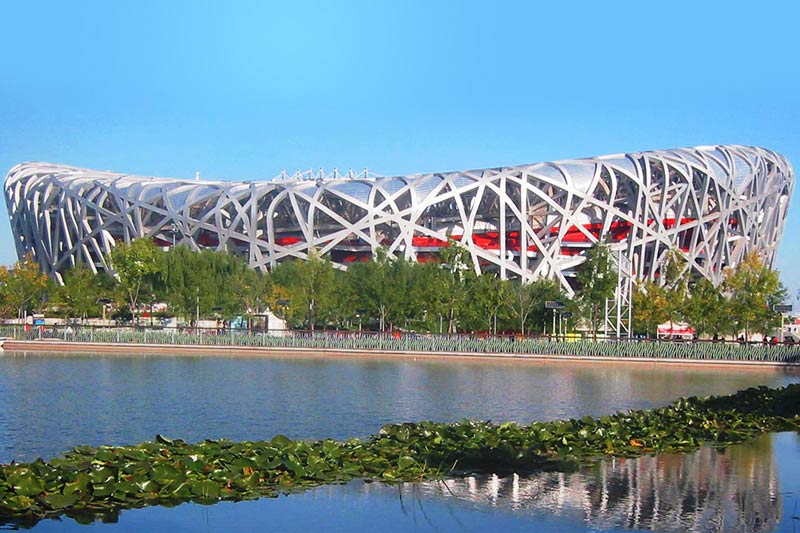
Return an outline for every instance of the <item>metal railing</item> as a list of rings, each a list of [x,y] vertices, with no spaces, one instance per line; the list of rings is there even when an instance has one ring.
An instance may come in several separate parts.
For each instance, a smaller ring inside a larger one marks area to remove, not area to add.
[[[535,354],[596,357],[655,358],[719,361],[758,361],[800,364],[800,345],[792,343],[777,344],[703,341],[664,341],[619,339],[593,340],[539,336],[454,334],[450,335],[332,331],[289,331],[264,333],[244,330],[207,328],[170,328],[71,326],[0,326],[0,336],[21,340],[60,340],[72,342],[193,346],[231,346],[336,350],[356,350],[398,352],[416,352],[515,355]]]

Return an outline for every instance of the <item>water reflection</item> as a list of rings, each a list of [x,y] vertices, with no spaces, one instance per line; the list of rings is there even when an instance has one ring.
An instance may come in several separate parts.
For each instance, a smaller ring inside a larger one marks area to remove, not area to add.
[[[406,499],[443,499],[478,507],[504,508],[517,513],[530,511],[580,519],[589,527],[600,529],[639,529],[661,531],[771,531],[781,518],[781,501],[770,436],[765,436],[750,443],[724,450],[707,447],[688,455],[665,454],[634,459],[611,459],[573,473],[543,473],[524,477],[476,476],[439,482],[404,484],[400,489]],[[364,491],[372,490],[373,486],[365,484]]]
[[[385,423],[423,420],[454,421],[466,418],[524,423],[662,406],[681,396],[727,394],[755,385],[779,386],[798,381],[797,371],[785,373],[769,369],[724,369],[634,365],[552,364],[482,361],[261,358],[15,354],[0,354],[0,462],[52,458],[78,444],[129,444],[151,439],[159,433],[194,441],[222,437],[237,441],[270,438],[279,432],[298,439],[367,437]],[[158,507],[123,512],[118,523],[93,525],[114,531],[261,530],[266,520],[282,531],[329,530],[373,530],[378,523],[384,531],[523,529],[558,531],[626,527],[674,530],[764,530],[780,516],[781,502],[775,495],[775,463],[768,444],[731,450],[722,454],[706,449],[696,456],[619,461],[600,465],[575,474],[546,474],[525,478],[478,478],[449,481],[446,486],[434,484],[387,486],[376,483],[326,487],[284,498],[204,507],[188,503],[172,510]],[[47,520],[36,525],[36,530],[84,528],[67,517],[60,522]],[[800,449],[782,455],[795,459],[791,470],[800,481]],[[420,522],[409,518],[414,509],[426,509]],[[785,464],[779,468],[782,490],[786,491]],[[398,506],[398,489],[405,502]]]
[[[462,531],[509,531],[566,532],[634,530],[711,532],[730,531],[794,531],[800,520],[796,518],[800,488],[800,438],[794,432],[764,436],[751,442],[724,450],[705,448],[688,455],[662,455],[637,459],[610,459],[574,473],[544,473],[523,477],[476,476],[439,482],[392,485],[359,481],[341,485],[331,485],[284,497],[241,502],[224,502],[209,506],[187,503],[174,508],[155,507],[125,511],[100,518],[112,523],[93,523],[92,528],[106,532],[243,531],[381,531],[385,532]],[[44,520],[36,525],[36,532],[65,531],[86,532],[85,527],[66,517],[60,520]]]

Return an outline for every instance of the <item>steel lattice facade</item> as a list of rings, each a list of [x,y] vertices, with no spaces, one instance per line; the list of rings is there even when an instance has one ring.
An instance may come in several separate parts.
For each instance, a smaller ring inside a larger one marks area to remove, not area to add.
[[[239,182],[203,181],[134,176],[45,163],[24,163],[11,169],[4,187],[18,255],[31,252],[45,271],[55,276],[79,262],[95,270],[107,268],[106,255],[116,244],[145,236],[163,247],[186,245],[194,249],[228,250],[244,256],[253,268],[268,269],[286,258],[307,258],[312,248],[338,265],[367,260],[382,246],[392,255],[418,261],[432,261],[451,238],[468,249],[476,272],[497,271],[502,278],[526,281],[547,276],[556,278],[570,294],[574,290],[570,283],[588,248],[603,240],[625,257],[635,279],[654,278],[667,250],[679,248],[694,271],[719,284],[724,267],[736,265],[748,251],[758,251],[770,266],[777,250],[794,184],[793,170],[784,156],[759,147],[715,146],[644,152],[508,167],[391,177],[311,173],[279,176],[270,181]]]

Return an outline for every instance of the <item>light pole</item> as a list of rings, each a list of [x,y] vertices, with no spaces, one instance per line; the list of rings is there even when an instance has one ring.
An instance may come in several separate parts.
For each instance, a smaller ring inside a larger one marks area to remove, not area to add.
[[[106,314],[107,308],[111,303],[111,299],[109,298],[100,298],[96,300],[96,303],[101,305],[102,307],[102,318],[104,322],[106,319]]]
[[[172,235],[172,248],[173,250],[176,244],[176,235],[178,231],[177,223],[173,222],[172,221],[169,228]]]
[[[354,315],[358,318],[359,322],[359,328],[358,326],[359,335],[362,331],[362,316],[366,314],[368,312],[367,309],[357,309],[356,311],[356,315]]]

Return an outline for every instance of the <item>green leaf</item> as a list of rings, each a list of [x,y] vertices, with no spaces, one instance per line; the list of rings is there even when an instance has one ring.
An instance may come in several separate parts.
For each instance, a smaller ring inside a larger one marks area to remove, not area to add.
[[[256,459],[256,463],[259,468],[270,470],[273,470],[282,464],[282,458],[278,457],[271,456],[269,457],[262,455]]]
[[[293,441],[284,435],[278,434],[270,441],[273,446],[280,449],[284,449],[292,445]]]
[[[14,477],[13,480],[9,479],[12,488],[17,495],[24,496],[34,496],[42,493],[45,489],[43,481],[29,472]]]
[[[148,453],[140,449],[132,448],[126,448],[121,450],[118,455],[123,458],[134,461],[142,461],[147,459],[151,456]]]
[[[96,465],[89,473],[89,477],[92,482],[96,484],[115,480],[116,476],[116,472],[109,467],[101,467]]]
[[[93,459],[103,462],[116,460],[118,458],[118,454],[114,450],[110,448],[99,448]]]
[[[30,510],[35,503],[33,499],[27,496],[17,495],[6,499],[2,502],[2,506],[11,511],[14,511],[19,513]]]
[[[88,488],[91,482],[89,476],[86,474],[81,472],[76,475],[73,481],[66,483],[62,491],[64,495],[69,495],[75,493],[79,494],[85,492]]]
[[[283,464],[290,470],[298,477],[302,477],[306,475],[306,470],[295,458],[287,457],[283,459]]]
[[[147,479],[147,480],[135,483],[142,492],[157,492],[160,488],[158,484],[151,479]]]
[[[129,481],[120,481],[115,484],[114,488],[115,492],[118,492],[126,494],[135,494],[139,492],[139,485],[133,482]]]
[[[260,479],[258,473],[253,473],[243,477],[236,481],[236,485],[241,488],[248,488],[250,489],[258,487],[260,484]]]
[[[153,480],[162,485],[169,481],[180,480],[185,479],[185,472],[179,471],[174,465],[161,463],[154,466],[151,470],[150,476]]]
[[[92,488],[92,493],[95,498],[105,498],[111,495],[114,491],[114,483],[108,482],[110,483],[95,483]]]
[[[191,493],[195,496],[207,499],[214,498],[218,498],[220,494],[220,485],[210,480],[199,480],[197,481],[188,481],[187,484]]]
[[[174,441],[162,435],[158,434],[155,437],[155,442],[162,444],[170,445],[174,444]]]
[[[64,509],[73,506],[78,501],[79,497],[78,495],[73,493],[74,494],[48,494],[39,499],[44,502],[46,506],[52,509]]]
[[[89,446],[78,446],[73,449],[73,453],[78,455],[89,456],[93,456],[96,452],[96,448]]]
[[[191,488],[191,481],[187,481],[174,484],[169,487],[167,492],[172,496],[178,498],[190,498],[192,493]]]
[[[398,459],[398,470],[404,470],[416,466],[417,462],[413,457],[407,456],[403,456]]]
[[[233,472],[241,472],[248,468],[251,469],[259,467],[256,461],[248,458],[239,457],[232,460],[229,465],[229,469]]]

